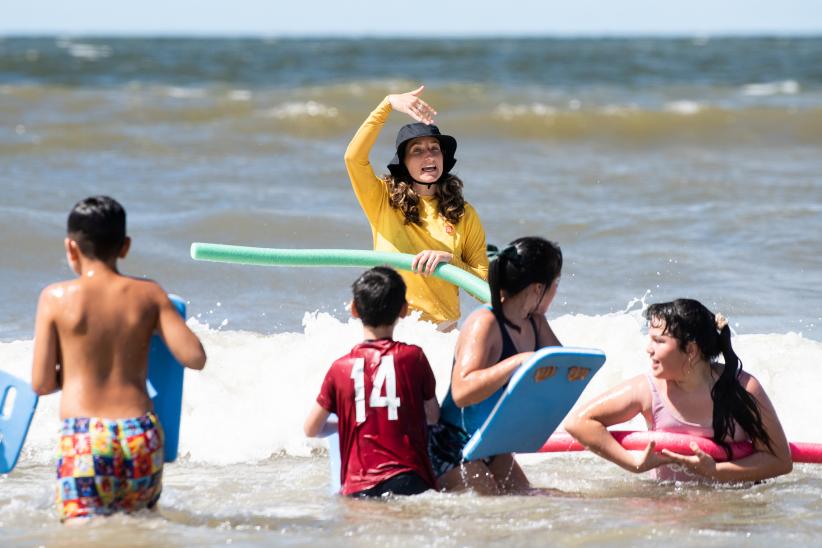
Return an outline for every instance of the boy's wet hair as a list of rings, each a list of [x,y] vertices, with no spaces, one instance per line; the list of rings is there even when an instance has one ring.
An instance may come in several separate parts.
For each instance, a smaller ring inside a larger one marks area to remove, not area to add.
[[[68,216],[67,227],[67,235],[76,242],[82,254],[90,258],[105,261],[117,256],[122,248],[126,238],[126,213],[123,207],[113,198],[106,196],[93,196],[80,201],[73,208]]]
[[[406,286],[400,275],[393,268],[379,266],[370,269],[363,273],[352,285],[353,301],[359,315],[364,325],[372,327],[391,325],[397,320],[406,301]]]

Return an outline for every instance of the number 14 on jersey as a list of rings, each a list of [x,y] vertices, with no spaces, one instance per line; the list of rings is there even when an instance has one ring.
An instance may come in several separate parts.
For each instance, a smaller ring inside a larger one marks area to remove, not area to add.
[[[397,410],[400,406],[400,400],[396,394],[396,377],[393,356],[388,355],[382,357],[375,377],[368,404],[373,408],[386,407],[388,412],[388,420],[398,420]],[[366,418],[365,399],[364,358],[357,358],[354,362],[351,373],[351,377],[354,383],[356,410],[356,423],[363,423]],[[382,397],[383,385],[385,389],[385,395]]]

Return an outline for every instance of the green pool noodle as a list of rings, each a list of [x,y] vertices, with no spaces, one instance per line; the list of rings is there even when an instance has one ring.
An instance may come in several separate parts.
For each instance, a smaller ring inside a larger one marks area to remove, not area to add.
[[[196,260],[263,266],[353,267],[366,268],[383,265],[410,271],[414,255],[366,250],[326,249],[290,249],[266,248],[195,242],[191,244],[191,257]],[[436,267],[433,275],[459,287],[483,302],[490,302],[490,291],[487,283],[478,277],[454,265],[442,263]]]

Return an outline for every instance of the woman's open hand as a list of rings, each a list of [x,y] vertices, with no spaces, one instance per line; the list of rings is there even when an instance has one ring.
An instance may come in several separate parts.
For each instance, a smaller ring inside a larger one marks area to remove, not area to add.
[[[435,109],[429,105],[419,97],[425,88],[422,84],[420,87],[412,91],[400,94],[392,94],[387,97],[393,110],[408,114],[411,118],[418,122],[429,124],[433,123],[433,118],[437,113]]]
[[[431,250],[424,250],[417,254],[414,258],[411,265],[412,271],[421,274],[429,275],[433,273],[439,263],[448,263],[452,260],[453,256],[451,253],[445,251]]]

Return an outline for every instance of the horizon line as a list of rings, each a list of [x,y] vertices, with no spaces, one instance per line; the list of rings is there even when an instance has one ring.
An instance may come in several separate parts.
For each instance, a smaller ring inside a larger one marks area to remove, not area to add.
[[[239,39],[396,39],[423,40],[427,39],[448,40],[497,39],[560,39],[599,38],[606,39],[629,38],[706,39],[739,38],[822,38],[822,30],[778,30],[673,31],[669,32],[653,31],[567,31],[533,32],[528,31],[514,32],[489,32],[442,34],[382,33],[284,32],[174,31],[99,31],[95,30],[79,31],[21,31],[17,30],[7,31],[0,29],[0,39],[13,38],[63,38],[67,37],[98,38],[170,38]]]

